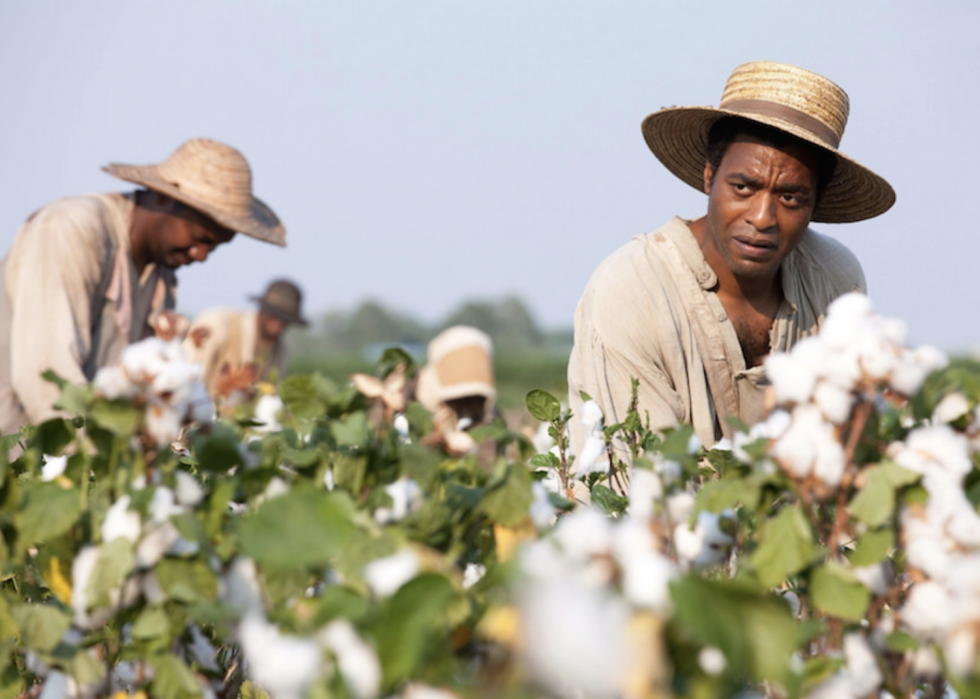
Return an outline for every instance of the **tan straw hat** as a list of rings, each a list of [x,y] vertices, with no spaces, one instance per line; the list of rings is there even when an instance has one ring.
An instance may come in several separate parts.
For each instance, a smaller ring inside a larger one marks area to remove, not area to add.
[[[139,166],[111,163],[103,167],[104,171],[118,178],[139,184],[172,197],[209,216],[225,227],[263,241],[285,246],[285,230],[275,213],[266,205],[252,194],[252,172],[245,157],[235,148],[213,140],[197,138],[183,143],[163,164]]]
[[[838,151],[849,112],[849,100],[843,89],[824,77],[803,69],[781,63],[760,61],[743,64],[734,70],[727,82],[718,108],[708,107],[671,107],[649,114],[642,123],[642,131],[649,148],[668,169],[682,180],[700,191],[704,189],[703,175],[706,161],[709,130],[714,123],[725,116],[740,117],[779,129],[835,155],[838,164],[811,218],[815,222],[844,223],[872,218],[888,210],[896,200],[894,190],[883,178]]]
[[[416,394],[419,402],[433,413],[446,401],[473,396],[485,397],[488,411],[492,406],[496,397],[492,360],[492,339],[484,332],[472,326],[452,326],[435,337],[428,345],[427,365],[420,371]]]
[[[254,301],[258,302],[260,310],[278,318],[285,322],[304,327],[308,326],[308,321],[301,315],[302,293],[297,285],[287,279],[278,279],[269,284],[262,295],[250,297]]]

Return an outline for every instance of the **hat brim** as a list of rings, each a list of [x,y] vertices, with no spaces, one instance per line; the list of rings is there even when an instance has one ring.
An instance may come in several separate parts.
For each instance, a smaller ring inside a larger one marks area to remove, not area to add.
[[[721,118],[730,116],[757,122],[783,131],[836,156],[837,166],[811,217],[812,222],[833,223],[849,223],[868,219],[886,212],[895,202],[895,192],[886,180],[847,156],[819,141],[803,128],[777,118],[758,116],[709,107],[670,107],[650,114],[642,121],[642,133],[649,148],[668,170],[698,191],[704,191],[704,170],[707,158],[708,135],[712,125]]]
[[[101,168],[107,173],[120,179],[142,185],[150,189],[167,195],[209,216],[225,227],[265,242],[285,247],[285,232],[284,227],[274,212],[266,204],[256,197],[252,196],[250,216],[242,217],[230,215],[191,195],[161,177],[155,165],[138,166],[115,163],[110,163]]]
[[[303,327],[309,327],[309,321],[300,315],[284,310],[276,306],[266,303],[261,296],[250,296],[249,299],[258,303],[261,311],[274,316],[287,323]]]

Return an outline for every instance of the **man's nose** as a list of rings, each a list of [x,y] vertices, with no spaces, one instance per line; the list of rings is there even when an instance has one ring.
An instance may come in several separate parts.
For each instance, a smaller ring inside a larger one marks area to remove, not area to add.
[[[189,256],[196,262],[205,262],[211,250],[210,246],[199,244],[191,247],[188,252]]]
[[[760,231],[769,229],[775,226],[776,221],[775,208],[777,204],[776,198],[770,193],[765,191],[758,191],[752,199],[746,217],[747,221]]]

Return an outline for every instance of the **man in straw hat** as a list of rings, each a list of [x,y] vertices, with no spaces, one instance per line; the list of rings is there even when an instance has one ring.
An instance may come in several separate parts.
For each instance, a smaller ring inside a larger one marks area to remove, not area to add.
[[[457,325],[444,330],[431,340],[427,349],[427,364],[420,370],[415,396],[423,406],[434,413],[442,409],[450,409],[454,415],[458,429],[466,430],[485,423],[492,419],[496,392],[492,359],[492,339],[484,332],[472,326]]]
[[[286,369],[287,353],[282,338],[288,325],[308,326],[308,321],[301,315],[302,294],[298,286],[289,280],[279,279],[270,283],[261,296],[250,298],[259,305],[256,310],[237,310],[218,308],[207,310],[194,319],[184,343],[185,352],[190,360],[203,364],[205,371],[205,382],[212,396],[220,395],[219,384],[223,375],[238,374],[245,367],[254,367],[254,380],[268,380],[274,371],[280,378]]]
[[[276,245],[285,245],[284,228],[272,210],[252,195],[251,168],[240,152],[230,146],[207,139],[191,139],[179,147],[163,164],[143,166],[111,164],[103,169],[113,176],[146,187],[130,194],[94,194],[61,199],[36,210],[21,227],[7,256],[0,263],[0,433],[12,433],[28,422],[38,423],[54,416],[58,389],[40,377],[48,368],[71,382],[88,382],[99,368],[116,362],[126,345],[152,334],[150,323],[154,315],[175,306],[175,268],[195,262],[203,262],[214,248],[231,240],[237,231]]]
[[[657,231],[638,236],[607,258],[594,272],[576,309],[574,346],[568,368],[570,407],[581,415],[583,390],[604,410],[606,425],[622,420],[630,402],[631,376],[639,379],[639,408],[655,430],[689,423],[705,445],[732,434],[731,417],[750,425],[764,417],[764,358],[770,351],[784,351],[803,338],[817,333],[829,302],[846,292],[866,290],[859,261],[843,245],[808,228],[810,222],[840,223],[868,219],[887,211],[896,198],[888,182],[838,151],[850,107],[846,93],[830,80],[800,68],[773,62],[754,62],[737,67],[728,79],[719,107],[670,107],[651,114],[643,121],[642,131],[648,147],[675,176],[708,195],[707,214],[692,221],[675,217]],[[573,419],[572,447],[580,450],[584,435]]]

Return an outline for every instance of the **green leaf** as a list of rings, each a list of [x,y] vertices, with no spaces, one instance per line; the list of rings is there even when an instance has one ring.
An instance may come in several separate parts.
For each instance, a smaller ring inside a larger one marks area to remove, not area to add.
[[[170,628],[169,618],[165,610],[159,606],[149,606],[141,612],[131,627],[131,636],[138,641],[142,641],[163,638],[169,634]]]
[[[121,537],[101,545],[96,565],[88,582],[86,589],[87,609],[107,605],[110,601],[110,593],[119,586],[135,566],[135,557],[131,543],[126,539]]]
[[[73,415],[85,415],[89,405],[93,401],[94,393],[90,387],[71,383],[61,384],[62,391],[59,397],[53,406]],[[53,372],[45,372],[44,379],[51,380],[48,375],[53,375]]]
[[[624,513],[629,503],[628,498],[619,495],[604,485],[595,485],[591,491],[591,501],[608,514],[618,516]]]
[[[20,629],[22,643],[28,649],[38,652],[44,652],[51,651],[59,642],[64,634],[71,625],[71,618],[53,605],[29,603],[16,606],[12,609],[12,615]]]
[[[503,481],[495,485],[484,497],[480,508],[492,520],[497,523],[512,527],[516,526],[522,522],[528,515],[533,498],[531,486],[533,481],[530,471],[520,463],[513,463],[508,466]]]
[[[103,678],[104,666],[93,654],[90,650],[83,650],[81,649],[73,655],[69,665],[69,669],[72,676],[80,685],[93,685],[98,682]]]
[[[217,595],[217,579],[214,573],[206,563],[197,559],[188,560],[173,558],[165,558],[159,562],[155,569],[158,580],[163,591],[172,599],[189,604],[194,603],[204,603],[214,601]]]
[[[900,631],[896,631],[889,634],[885,639],[885,643],[888,648],[897,652],[904,652],[918,649],[919,645],[918,641],[908,633]]]
[[[561,411],[560,401],[551,394],[546,391],[539,389],[534,389],[527,394],[526,399],[526,405],[529,412],[534,418],[542,421],[551,422],[559,418]]]
[[[911,485],[920,479],[920,475],[890,462],[885,463],[865,469],[862,474],[865,479],[864,485],[850,503],[848,509],[852,516],[870,526],[877,527],[886,523],[893,514],[895,506],[895,490]]]
[[[438,453],[427,447],[415,444],[402,445],[401,452],[401,465],[405,475],[416,481],[423,490],[427,489],[433,477],[437,475],[442,458]]]
[[[292,490],[280,496],[267,500],[250,516],[243,520],[240,531],[240,544],[242,553],[253,558],[260,565],[283,568],[294,568],[307,565],[325,564],[341,548],[351,543],[356,532],[349,519],[350,501],[336,493],[329,493],[303,486],[295,486]]]
[[[208,434],[199,433],[193,440],[194,452],[202,469],[213,472],[225,472],[234,466],[242,466],[243,462],[239,447],[241,443],[238,433],[229,425],[219,422]]]
[[[288,377],[279,384],[279,393],[287,409],[298,418],[316,418],[326,413],[327,403],[320,395],[313,376],[303,375],[294,375]]]
[[[853,566],[865,566],[880,562],[885,559],[889,552],[895,545],[895,532],[889,528],[868,530],[858,541],[855,550],[849,558],[850,562]]]
[[[695,515],[703,510],[717,514],[725,510],[741,505],[752,511],[757,507],[766,478],[764,474],[756,471],[746,477],[731,476],[707,482],[698,492],[695,511]]]
[[[760,545],[752,554],[751,561],[757,572],[760,582],[767,587],[775,587],[787,576],[793,574],[809,565],[814,555],[815,549],[812,530],[799,504],[790,507],[785,507],[772,519],[763,524],[760,534]]]
[[[355,412],[330,423],[330,432],[339,445],[357,447],[364,447],[368,444],[370,437],[370,427],[368,421],[367,414],[363,412]]]
[[[254,684],[249,680],[245,680],[242,684],[240,691],[240,695],[241,699],[272,699],[266,691]]]
[[[749,675],[753,679],[783,682],[790,672],[790,660],[798,645],[798,631],[796,622],[782,600],[736,581],[703,579],[693,574],[670,582],[670,592],[674,605],[677,621],[702,644],[718,647],[729,661],[729,666]]]
[[[170,655],[162,655],[148,658],[148,662],[155,669],[155,676],[150,685],[150,696],[161,699],[188,699],[202,696],[202,691],[190,669],[177,657]]]
[[[134,433],[139,423],[140,413],[137,409],[128,403],[120,401],[96,400],[89,411],[92,420],[107,430],[119,436],[128,436]]]
[[[833,561],[829,561],[812,572],[810,580],[811,597],[815,606],[824,613],[846,620],[856,622],[862,620],[871,598],[871,593],[852,573],[840,564]]]
[[[69,530],[77,521],[81,512],[81,492],[76,488],[64,488],[55,482],[35,483],[24,488],[15,521],[21,542],[26,545],[39,544],[55,538]]]
[[[432,645],[438,641],[438,633],[444,625],[444,613],[455,594],[452,585],[445,577],[435,574],[423,574],[403,585],[387,604],[377,634],[378,653],[383,668],[385,685],[389,686],[412,675],[424,660]]]
[[[529,459],[530,465],[539,468],[558,468],[560,465],[560,460],[558,456],[551,452],[546,452],[548,453],[536,454]]]
[[[75,432],[68,421],[60,418],[55,418],[44,422],[38,426],[34,436],[34,441],[43,454],[58,455],[74,438]]]

